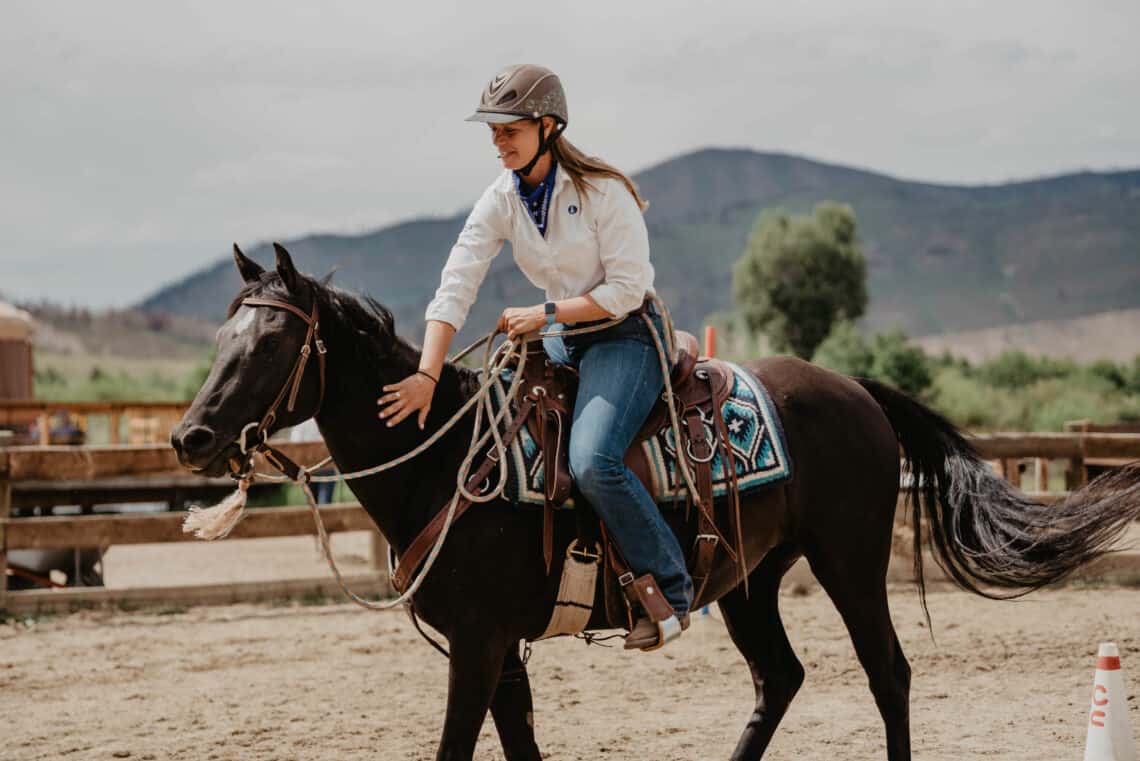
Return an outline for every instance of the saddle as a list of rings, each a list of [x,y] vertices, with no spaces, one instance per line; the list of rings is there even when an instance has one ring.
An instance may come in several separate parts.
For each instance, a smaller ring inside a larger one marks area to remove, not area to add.
[[[707,582],[719,547],[736,563],[739,556],[739,497],[735,482],[736,468],[720,408],[731,393],[733,370],[718,359],[700,358],[698,340],[688,332],[676,331],[677,356],[670,377],[681,435],[676,444],[677,460],[684,459],[691,471],[696,493],[687,494],[685,513],[687,522],[696,513],[695,538],[689,564],[698,599]],[[578,381],[577,372],[570,366],[550,362],[544,352],[527,356],[512,418],[501,438],[508,446],[525,425],[541,449],[544,472],[543,555],[547,574],[551,570],[553,555],[553,512],[570,498],[573,485],[568,462],[568,447],[573,407]],[[644,586],[652,581],[651,577],[635,578],[593,511],[576,510],[579,515],[579,547],[598,547],[593,537],[599,535],[610,578],[617,580],[627,599],[636,602],[645,596]],[[627,464],[652,493],[650,465],[640,444],[672,423],[663,392],[624,457]],[[444,510],[417,536],[403,556],[391,581],[397,590],[403,590],[442,529]],[[731,481],[725,513],[718,522],[714,507],[711,465],[718,446],[722,449]],[[466,482],[468,490],[476,494],[498,463],[493,448]],[[457,506],[454,521],[471,505],[463,498]],[[606,594],[611,620],[615,619],[611,594]]]

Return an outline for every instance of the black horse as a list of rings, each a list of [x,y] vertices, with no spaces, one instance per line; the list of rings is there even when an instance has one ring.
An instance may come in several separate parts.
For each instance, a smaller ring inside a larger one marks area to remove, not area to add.
[[[899,445],[907,458],[916,543],[924,518],[937,559],[959,585],[982,594],[1001,587],[1016,595],[1054,582],[1104,551],[1140,512],[1140,467],[1133,465],[1093,482],[1060,505],[1040,506],[993,474],[949,421],[897,391],[876,382],[846,377],[789,357],[772,357],[748,365],[771,393],[784,427],[797,475],[786,483],[745,495],[742,508],[749,591],[730,562],[715,569],[700,604],[718,601],[730,634],[749,666],[756,691],[756,704],[732,757],[740,761],[759,760],[805,675],[782,625],[777,599],[781,577],[802,555],[843,617],[885,724],[889,760],[910,759],[909,669],[891,621],[885,585],[900,478]],[[424,432],[411,419],[391,429],[375,416],[380,388],[415,372],[420,351],[395,335],[391,313],[371,298],[355,296],[298,273],[286,251],[278,245],[276,271],[266,271],[234,249],[243,285],[219,333],[216,363],[171,440],[183,465],[215,477],[246,463],[237,442],[243,428],[273,405],[309,335],[305,321],[286,309],[241,304],[248,297],[288,302],[304,314],[317,313],[327,355],[327,387],[315,361],[304,367],[294,413],[280,413],[272,427],[295,425],[319,408],[317,422],[338,467],[346,472],[365,468],[411,450],[452,415],[479,385],[476,373],[450,364],[444,369]],[[543,632],[555,598],[560,568],[544,573],[539,511],[519,511],[503,501],[476,506],[459,521],[414,600],[418,614],[446,637],[450,646],[449,695],[437,759],[470,759],[489,707],[508,760],[540,760],[532,723],[532,698],[519,643]],[[470,438],[471,415],[427,452],[396,469],[349,484],[398,555],[449,499]],[[555,559],[576,533],[573,516],[557,516]],[[922,552],[915,552],[920,590]],[[600,613],[590,626],[606,625]]]

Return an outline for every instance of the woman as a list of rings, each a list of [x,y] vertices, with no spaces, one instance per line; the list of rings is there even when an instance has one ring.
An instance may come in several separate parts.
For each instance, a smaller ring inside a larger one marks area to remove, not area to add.
[[[543,67],[517,64],[502,71],[485,87],[479,108],[468,120],[487,123],[505,171],[490,185],[474,207],[444,267],[439,288],[426,311],[426,334],[418,371],[401,382],[384,386],[379,415],[392,427],[416,413],[422,429],[450,342],[463,324],[491,262],[509,239],[516,262],[531,282],[546,291],[546,304],[504,309],[497,326],[511,338],[543,328],[579,327],[625,317],[619,324],[593,333],[543,339],[551,359],[576,366],[580,375],[569,448],[569,467],[579,489],[598,513],[635,575],[651,573],[677,615],[671,630],[686,628],[693,593],[682,550],[646,489],[624,464],[623,455],[662,391],[664,381],[653,336],[638,312],[647,311],[659,334],[663,334],[662,320],[645,297],[653,292],[654,271],[650,263],[647,231],[642,215],[646,205],[629,177],[598,159],[585,156],[561,136],[568,122],[565,95],[558,77]],[[627,650],[658,646],[661,629],[642,615],[625,641]]]

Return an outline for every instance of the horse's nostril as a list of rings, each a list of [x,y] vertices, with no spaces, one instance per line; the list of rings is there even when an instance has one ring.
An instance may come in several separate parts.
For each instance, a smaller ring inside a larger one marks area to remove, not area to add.
[[[215,440],[215,435],[210,429],[202,426],[196,426],[189,429],[181,438],[181,444],[184,451],[188,454],[193,454],[201,452],[212,446]]]

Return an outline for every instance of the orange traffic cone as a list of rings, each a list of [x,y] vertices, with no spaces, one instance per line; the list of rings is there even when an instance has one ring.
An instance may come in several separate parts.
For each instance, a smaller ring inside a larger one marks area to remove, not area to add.
[[[1124,686],[1117,646],[1112,643],[1103,643],[1099,647],[1090,712],[1084,761],[1137,761],[1137,752],[1129,722],[1127,696]]]

